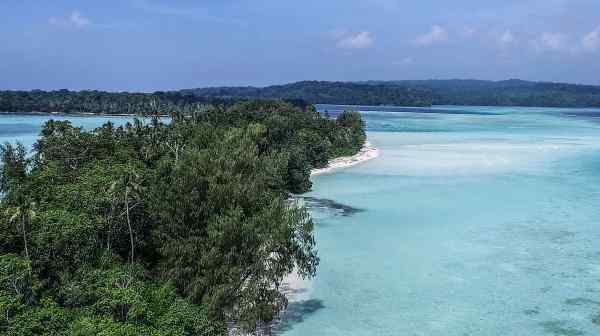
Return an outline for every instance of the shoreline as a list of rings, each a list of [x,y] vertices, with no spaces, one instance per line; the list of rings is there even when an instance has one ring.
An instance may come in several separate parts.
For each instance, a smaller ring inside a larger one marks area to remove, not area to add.
[[[311,170],[310,177],[331,173],[340,169],[345,169],[376,158],[380,155],[380,150],[371,144],[367,139],[357,154],[350,156],[339,157],[329,161],[326,167]],[[294,270],[283,278],[278,290],[287,298],[289,304],[303,301],[307,299],[307,295],[310,289],[310,280],[303,278]],[[240,330],[234,324],[228,325],[228,336],[247,336],[270,335],[276,325],[281,322],[281,316],[286,313],[287,308],[278,313],[281,314],[273,321],[264,325],[261,325],[257,331],[253,333],[244,332]]]
[[[329,161],[326,167],[311,170],[311,176],[316,176],[329,173],[339,169],[345,169],[378,157],[380,154],[380,150],[376,147],[371,144],[367,139],[363,146],[356,155],[349,156],[339,157]]]
[[[329,161],[326,167],[311,170],[311,177],[331,173],[338,170],[348,168],[376,158],[380,155],[380,150],[367,140],[357,154],[350,156],[339,157]],[[280,285],[279,290],[288,299],[288,304],[303,301],[307,299],[307,295],[310,289],[310,280],[302,278],[295,270],[285,276]],[[248,336],[261,335],[265,333],[269,334],[278,323],[281,322],[280,318],[286,311],[286,309],[280,312],[281,315],[272,322],[266,326],[266,330],[262,330],[257,333],[247,334],[243,334],[243,336]],[[230,335],[240,335],[230,333]]]
[[[351,156],[339,157],[329,161],[328,165],[324,168],[314,169],[311,172],[311,177],[331,173],[340,169],[345,169],[376,158],[380,155],[380,150],[374,146],[367,140],[366,140],[363,146],[357,154]],[[305,294],[309,291],[310,280],[304,279],[294,271],[286,276],[283,280],[280,286],[280,290],[286,297],[289,303],[305,300]]]
[[[0,111],[0,115],[7,115],[11,114],[24,115],[38,115],[65,116],[88,117],[94,116],[99,117],[145,117],[137,114],[118,113],[118,114],[99,113],[85,112],[57,112],[59,111],[51,112],[40,112],[36,111],[26,112],[18,112]],[[166,114],[159,114],[158,117],[170,117],[170,115]],[[154,115],[144,116],[147,117],[152,117],[156,115]]]

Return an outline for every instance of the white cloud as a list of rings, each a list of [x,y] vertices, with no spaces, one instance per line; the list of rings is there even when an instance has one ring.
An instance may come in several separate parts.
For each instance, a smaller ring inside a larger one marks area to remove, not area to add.
[[[362,49],[369,48],[374,45],[375,38],[371,33],[367,31],[363,31],[355,34],[350,34],[344,33],[338,36],[338,40],[336,44],[338,48],[347,49]]]
[[[434,25],[431,30],[431,31],[425,34],[419,36],[415,39],[415,43],[419,45],[426,46],[434,44],[434,43],[446,41],[448,38],[448,32],[442,27],[438,25]]]
[[[582,44],[584,49],[588,51],[593,51],[600,50],[600,27],[595,30],[588,33],[582,38]]]
[[[540,52],[547,51],[563,51],[567,50],[569,46],[568,39],[567,35],[562,33],[557,33],[543,32],[538,38],[534,39],[531,43],[534,49]]]
[[[86,17],[82,16],[80,12],[76,11],[73,11],[69,17],[69,22],[78,27],[83,27],[88,25],[92,22]]]
[[[51,17],[48,22],[53,25],[65,27],[69,28],[73,28],[80,29],[90,25],[91,21],[86,17],[82,15],[79,11],[72,11],[68,16],[64,17]]]
[[[510,30],[506,30],[500,37],[499,41],[501,46],[505,47],[515,42],[515,38],[513,34]]]
[[[393,61],[393,65],[406,66],[411,65],[414,63],[414,59],[411,57],[406,57],[398,61],[394,62]]]

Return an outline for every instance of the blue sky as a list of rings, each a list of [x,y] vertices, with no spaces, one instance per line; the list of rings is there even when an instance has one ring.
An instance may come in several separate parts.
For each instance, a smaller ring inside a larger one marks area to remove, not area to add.
[[[436,0],[405,1],[399,0],[137,0],[101,1],[79,0],[1,0],[0,5],[0,89],[89,89],[147,91],[222,85],[267,85],[302,80],[340,80],[456,78],[500,79],[515,78],[595,84],[600,84],[600,1],[596,0]]]

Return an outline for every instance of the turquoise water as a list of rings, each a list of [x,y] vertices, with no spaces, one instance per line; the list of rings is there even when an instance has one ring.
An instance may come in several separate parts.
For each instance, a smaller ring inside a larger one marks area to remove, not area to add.
[[[107,122],[110,121],[117,125],[121,125],[132,121],[132,117],[124,116],[98,116],[76,115],[48,114],[44,113],[34,114],[4,113],[0,113],[0,143],[10,142],[13,143],[20,142],[29,149],[37,140],[42,127],[45,122],[51,119],[58,120],[69,120],[75,126],[82,127],[88,131],[101,126]]]
[[[584,109],[438,107],[420,111],[412,109],[383,112],[365,111],[370,140],[383,151],[379,158],[348,169],[314,178],[314,192],[310,193],[321,262],[318,274],[297,302],[292,302],[277,333],[284,335],[562,335],[600,335],[600,118],[600,110]]]

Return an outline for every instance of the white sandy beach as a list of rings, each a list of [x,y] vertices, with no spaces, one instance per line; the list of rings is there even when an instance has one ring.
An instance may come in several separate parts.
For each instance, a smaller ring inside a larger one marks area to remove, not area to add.
[[[331,160],[326,167],[318,169],[313,169],[311,172],[311,176],[314,176],[328,173],[333,171],[339,169],[347,168],[378,157],[380,153],[379,149],[375,147],[367,140],[361,149],[358,153],[352,156],[341,157]]]

